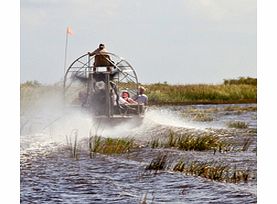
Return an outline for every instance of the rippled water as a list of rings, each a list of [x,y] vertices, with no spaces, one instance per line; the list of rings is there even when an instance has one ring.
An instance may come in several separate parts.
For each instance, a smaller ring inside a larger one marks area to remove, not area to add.
[[[257,168],[256,161],[256,111],[249,111],[240,113],[233,111],[216,111],[212,113],[213,120],[206,122],[193,121],[188,117],[184,117],[182,113],[189,108],[200,110],[215,108],[223,108],[228,105],[198,105],[200,106],[153,107],[148,111],[143,124],[139,127],[135,127],[130,124],[123,125],[119,127],[109,129],[97,128],[86,113],[76,112],[60,115],[56,112],[52,114],[35,114],[22,117],[22,122],[27,121],[22,129],[21,138],[21,203],[143,203],[143,199],[148,203],[257,203],[256,183],[257,185],[256,173]],[[245,152],[237,151],[215,154],[209,151],[181,151],[174,149],[158,149],[144,148],[123,155],[109,156],[98,154],[94,158],[89,157],[87,141],[90,133],[97,130],[103,137],[133,137],[143,145],[153,137],[161,137],[167,131],[172,130],[182,132],[191,132],[197,134],[204,131],[212,132],[220,136],[225,137],[240,144],[244,138],[253,138],[249,149]],[[145,170],[145,168],[160,152],[167,153],[170,161],[175,161],[179,158],[185,158],[189,160],[206,161],[221,161],[239,169],[248,169],[251,173],[251,177],[247,183],[229,183],[212,181],[199,177],[173,172],[169,169],[155,173]],[[78,131],[78,137],[80,153],[79,160],[72,159],[65,137],[73,137],[73,131]],[[229,121],[243,121],[249,123],[249,129],[229,129],[226,124]],[[247,104],[239,106],[256,106]]]

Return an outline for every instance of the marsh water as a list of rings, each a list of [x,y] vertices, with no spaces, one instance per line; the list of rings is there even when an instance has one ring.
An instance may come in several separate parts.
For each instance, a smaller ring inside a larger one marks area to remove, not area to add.
[[[232,105],[197,105],[153,107],[149,108],[141,125],[125,124],[110,128],[97,126],[86,113],[78,111],[64,112],[34,112],[22,115],[21,120],[21,154],[20,158],[21,190],[21,203],[133,203],[257,203],[257,180],[256,176],[257,168],[257,142],[257,123],[256,104]],[[163,139],[169,131],[194,134],[209,133],[226,139],[234,144],[234,150],[226,152],[202,151],[185,151],[174,148],[152,148],[147,144],[154,138]],[[179,159],[185,159],[191,161],[214,161],[226,164],[234,168],[249,171],[249,176],[248,182],[228,182],[211,180],[197,176],[172,171],[171,166]],[[93,134],[97,134],[103,137],[120,138],[133,138],[141,147],[124,154],[112,155],[96,154],[91,158],[89,153],[88,138]],[[154,172],[146,170],[146,166],[161,153],[166,154],[168,158],[168,168]],[[77,159],[72,157],[68,144],[68,139],[73,143],[77,141],[79,155]],[[229,122],[242,121],[248,126],[244,128],[229,127]],[[246,140],[251,141],[249,148],[240,151]]]

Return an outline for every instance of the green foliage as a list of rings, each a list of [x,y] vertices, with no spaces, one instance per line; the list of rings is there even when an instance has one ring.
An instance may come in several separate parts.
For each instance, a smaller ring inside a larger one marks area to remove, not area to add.
[[[240,83],[228,82],[224,82],[224,84],[216,85],[205,84],[187,85],[170,85],[166,83],[158,83],[154,84],[144,85],[147,89],[147,96],[148,94],[150,104],[154,104],[185,103],[209,103],[207,102],[223,103],[238,101],[256,101],[257,95],[257,86],[253,83],[248,82],[249,80],[245,80],[246,82],[241,82],[244,81],[240,78]]]
[[[166,154],[161,154],[156,157],[158,158],[154,158],[150,163],[148,166],[146,166],[145,170],[153,170],[157,171],[160,170],[164,170],[166,168],[167,156]]]
[[[242,151],[247,151],[249,148],[253,140],[251,140],[253,139],[249,137],[249,138],[244,139],[243,148],[242,146]]]
[[[230,150],[230,144],[220,139],[218,136],[207,133],[200,136],[193,135],[188,133],[186,134],[177,134],[172,131],[170,131],[167,137],[167,139],[164,143],[162,142],[158,139],[153,139],[150,143],[150,147],[153,148],[162,148],[160,147],[169,148],[175,148],[186,151],[190,151],[192,150],[197,151],[201,151],[212,150],[221,152]]]
[[[247,170],[239,170],[221,162],[213,161],[204,162],[196,161],[187,161],[181,159],[174,165],[172,171],[177,172],[185,173],[187,175],[197,176],[214,181],[225,182],[233,183],[248,182],[251,173]],[[159,154],[156,158],[152,159],[149,165],[146,166],[145,170],[153,170],[156,172],[160,170],[165,170],[169,166],[168,164],[169,162],[167,158],[167,154]]]
[[[246,77],[248,78],[243,77],[239,77],[239,79],[224,79],[224,85],[242,85],[240,84],[249,85],[253,85],[257,86],[257,80],[256,78]]]
[[[90,138],[89,146],[90,148],[90,154],[93,154],[98,153],[107,155],[118,154],[122,154],[127,153],[132,149],[137,147],[136,143],[135,145],[134,139],[126,138],[103,138],[99,136],[93,136],[91,137]]]
[[[187,163],[182,160],[178,161],[173,168],[173,172],[174,171],[182,172],[188,175],[198,176],[211,180],[223,182],[237,183],[242,182],[248,182],[250,175],[249,171],[245,170],[237,170],[236,168],[232,168],[229,166],[223,163],[213,162],[215,161],[209,162],[201,162],[197,161],[187,162]]]
[[[152,139],[149,143],[150,147],[153,148],[159,148],[160,146],[160,142],[159,138],[152,138]]]
[[[240,121],[233,121],[235,122],[231,122],[227,123],[228,127],[231,128],[236,128],[241,129],[248,128],[248,124],[246,122]]]

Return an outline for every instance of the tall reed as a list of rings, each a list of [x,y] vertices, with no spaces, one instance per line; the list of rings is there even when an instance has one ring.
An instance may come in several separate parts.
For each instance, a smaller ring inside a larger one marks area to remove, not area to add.
[[[73,130],[72,130],[69,136],[69,138],[66,134],[66,139],[67,145],[69,148],[71,157],[75,159],[76,160],[78,160],[80,155],[80,150],[78,140],[78,131],[79,130],[75,129]],[[71,139],[73,135],[74,139],[73,144]]]

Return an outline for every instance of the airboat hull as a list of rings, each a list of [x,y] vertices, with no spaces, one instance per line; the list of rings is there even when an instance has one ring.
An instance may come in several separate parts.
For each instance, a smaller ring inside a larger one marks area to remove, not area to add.
[[[143,122],[144,116],[140,115],[142,116],[113,116],[109,117],[105,116],[97,116],[93,117],[93,120],[100,125],[107,126],[114,126],[126,124],[134,126],[140,126]]]

